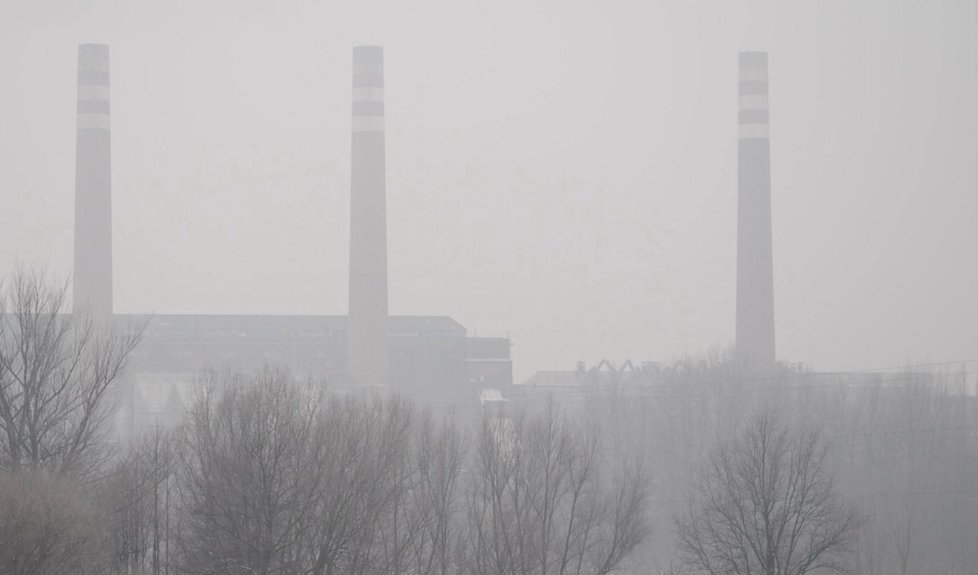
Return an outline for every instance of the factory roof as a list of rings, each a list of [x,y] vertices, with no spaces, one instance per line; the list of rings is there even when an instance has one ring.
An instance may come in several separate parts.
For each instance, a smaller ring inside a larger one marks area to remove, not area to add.
[[[151,316],[115,315],[117,322],[133,324],[148,319],[145,336],[152,338],[184,337],[212,338],[250,338],[259,337],[316,338],[345,336],[349,317],[342,315],[250,315],[182,314],[176,315],[160,314]],[[391,336],[409,337],[426,336],[465,337],[466,328],[449,316],[389,316],[388,321],[388,331]]]

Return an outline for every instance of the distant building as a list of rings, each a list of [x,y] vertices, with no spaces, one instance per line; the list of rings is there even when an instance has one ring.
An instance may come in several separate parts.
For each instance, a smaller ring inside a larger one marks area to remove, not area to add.
[[[128,399],[117,423],[121,431],[137,430],[151,424],[170,427],[179,423],[193,399],[194,386],[206,369],[248,373],[270,366],[286,366],[296,377],[320,381],[339,394],[363,388],[349,382],[347,359],[347,316],[161,315],[152,318],[141,343],[134,353],[125,379],[130,383]],[[513,382],[509,339],[468,337],[464,327],[451,318],[443,316],[391,316],[388,320],[389,361],[391,382],[389,391],[417,400],[422,404],[442,403],[473,404],[479,401],[483,389],[508,390]],[[134,325],[141,319],[134,316],[115,316],[122,325]]]
[[[597,386],[614,386],[623,385],[630,386],[651,384],[654,378],[659,372],[659,365],[655,362],[647,361],[636,367],[629,359],[617,365],[607,360],[603,360],[588,369],[584,362],[578,362],[575,370],[545,370],[536,372],[518,388],[522,389],[550,389],[593,388]]]

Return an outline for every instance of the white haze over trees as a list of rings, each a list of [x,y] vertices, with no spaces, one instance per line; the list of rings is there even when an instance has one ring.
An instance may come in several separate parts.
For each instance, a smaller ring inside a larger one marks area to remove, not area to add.
[[[82,446],[68,459],[62,443],[80,428],[77,412],[61,409],[42,417],[60,440],[36,442],[49,457],[17,456],[16,433],[32,429],[34,407],[5,410],[0,447],[0,568],[16,574],[251,573],[274,574],[382,573],[649,574],[853,572],[863,574],[968,573],[978,561],[973,529],[978,517],[973,479],[978,473],[978,404],[964,392],[969,372],[911,369],[888,373],[822,374],[782,366],[764,375],[743,371],[723,353],[678,361],[661,369],[654,384],[608,383],[582,393],[540,394],[515,405],[429,409],[394,396],[338,395],[323,381],[298,381],[283,368],[270,366],[253,374],[199,373],[196,398],[182,424],[172,429],[153,428],[127,444],[72,440]],[[73,366],[74,357],[114,358],[110,365],[125,365],[140,331],[103,335],[93,357],[83,354],[86,330],[34,330],[26,333],[68,333],[59,345],[36,345],[48,337],[4,339],[6,346],[28,351],[4,373],[53,373],[32,387],[4,378],[3,405],[17,405],[17,397],[52,398],[51,389],[88,389],[85,369],[66,380],[64,370],[43,371],[46,365]],[[66,289],[37,272],[19,270],[4,287],[5,328],[73,323],[74,316],[52,313]],[[96,402],[105,408],[116,389],[111,383]]]

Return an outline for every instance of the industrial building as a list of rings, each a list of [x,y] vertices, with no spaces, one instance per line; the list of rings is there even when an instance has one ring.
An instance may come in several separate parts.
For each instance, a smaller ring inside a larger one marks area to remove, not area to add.
[[[120,415],[122,428],[138,428],[146,424],[170,426],[180,421],[183,411],[192,399],[194,386],[206,370],[250,373],[272,365],[288,368],[298,379],[321,383],[343,393],[366,388],[349,381],[348,346],[349,319],[345,316],[203,315],[160,315],[151,318],[140,344],[132,355],[126,380],[131,383],[129,402],[132,410]],[[508,392],[512,384],[512,365],[509,354],[510,342],[505,338],[469,337],[465,328],[448,316],[391,316],[387,322],[387,342],[391,372],[387,390],[407,396],[427,405],[475,404],[484,388]],[[140,323],[141,317],[118,315],[114,318],[123,329]]]
[[[383,64],[382,48],[366,46],[353,49],[353,74],[351,154],[351,218],[349,316],[183,315],[158,315],[151,317],[119,391],[122,404],[117,420],[120,433],[130,433],[148,424],[177,424],[192,398],[193,385],[206,369],[246,373],[268,366],[286,366],[298,377],[320,381],[334,389],[390,391],[426,402],[478,402],[482,389],[507,390],[513,382],[508,338],[468,337],[466,328],[447,316],[388,316]],[[101,321],[112,321],[125,330],[141,324],[141,317],[113,315],[111,208],[111,138],[108,45],[87,44],[79,46],[78,73],[74,261],[74,307]]]

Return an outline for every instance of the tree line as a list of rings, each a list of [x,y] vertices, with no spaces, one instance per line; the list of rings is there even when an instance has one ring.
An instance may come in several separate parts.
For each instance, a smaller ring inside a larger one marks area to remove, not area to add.
[[[735,492],[764,493],[748,478],[766,468],[763,458],[747,468],[738,466],[764,452],[753,448],[758,420],[773,416],[772,436],[787,433],[781,444],[796,455],[804,437],[818,435],[816,453],[820,478],[830,482],[832,496],[820,510],[837,509],[835,526],[850,525],[848,542],[822,558],[833,563],[813,572],[845,572],[869,575],[912,574],[963,575],[973,573],[978,557],[974,526],[978,524],[978,497],[973,478],[978,475],[978,398],[975,394],[976,373],[966,365],[914,366],[854,373],[820,373],[781,365],[775,373],[753,374],[739,368],[726,349],[664,365],[655,385],[635,387],[612,387],[581,402],[588,416],[597,419],[609,444],[652,463],[654,484],[650,508],[653,525],[664,526],[636,553],[645,568],[639,573],[794,573],[783,562],[772,571],[754,566],[745,558],[762,548],[754,524],[746,523],[713,534],[724,541],[715,551],[741,549],[737,567],[695,569],[690,563],[690,540],[708,534],[689,518],[690,500],[701,502],[694,512],[736,518],[751,510],[751,517],[774,517],[784,524],[784,516],[756,503],[729,514],[727,508],[734,504],[728,485],[739,485]],[[790,485],[791,474],[777,472],[763,486]],[[781,457],[772,473],[793,461],[792,457]],[[722,527],[714,519],[709,525],[718,530]]]
[[[555,410],[539,417],[484,418],[472,441],[455,420],[437,418],[398,398],[331,397],[321,386],[293,382],[285,371],[269,370],[250,377],[223,376],[205,386],[182,428],[165,434],[152,433],[115,468],[113,514],[117,521],[113,546],[117,570],[160,572],[161,563],[180,573],[279,573],[283,574],[392,573],[612,573],[647,535],[645,483],[638,474],[599,468],[594,437]]]
[[[798,575],[833,572],[904,573],[965,573],[975,550],[964,527],[978,515],[974,501],[919,498],[914,493],[966,491],[977,452],[973,435],[961,432],[975,416],[975,404],[948,390],[952,375],[908,372],[906,386],[812,384],[812,374],[788,370],[758,380],[720,356],[671,366],[652,388],[607,387],[577,398],[556,396],[524,401],[522,407],[435,414],[397,396],[340,395],[321,382],[296,380],[287,370],[270,367],[256,373],[202,373],[183,423],[175,429],[153,428],[123,444],[110,441],[111,415],[119,398],[126,360],[138,344],[142,326],[108,326],[65,311],[66,284],[52,285],[42,273],[19,269],[0,294],[0,572],[15,574],[379,574],[383,573],[562,574],[653,573]]]

